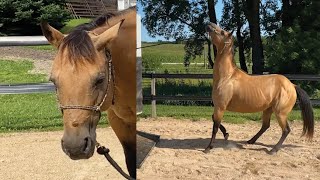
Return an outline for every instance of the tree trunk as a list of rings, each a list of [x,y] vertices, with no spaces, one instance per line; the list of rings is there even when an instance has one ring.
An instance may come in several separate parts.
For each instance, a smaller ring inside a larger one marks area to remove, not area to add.
[[[237,32],[236,32],[239,50],[239,56],[240,66],[243,71],[248,72],[245,57],[244,50],[244,46],[243,37],[241,35],[241,27],[244,25],[241,22],[240,15],[240,11],[239,0],[234,0],[234,5],[235,15],[237,26]]]
[[[289,5],[290,0],[282,0],[282,13],[281,17],[282,23],[282,27],[288,27],[292,25],[293,19],[290,18],[290,13],[289,11],[290,7],[290,3]]]
[[[208,0],[208,11],[210,22],[217,24],[216,14],[215,9],[215,0]],[[208,43],[208,61],[210,65],[212,64],[211,68],[212,67],[213,69],[213,63],[211,55],[211,48],[210,48],[211,42],[210,45]],[[215,46],[213,44],[214,57],[216,57],[217,53],[217,50]],[[209,50],[210,49],[210,52]]]
[[[250,35],[252,47],[252,60],[253,64],[252,71],[253,74],[262,74],[263,72],[264,65],[263,48],[260,32],[259,12],[260,4],[260,0],[246,0],[246,13],[245,13],[249,23]]]

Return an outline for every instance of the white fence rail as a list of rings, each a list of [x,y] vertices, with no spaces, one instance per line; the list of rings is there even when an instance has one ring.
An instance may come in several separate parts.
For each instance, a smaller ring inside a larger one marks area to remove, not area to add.
[[[30,46],[43,45],[47,45],[49,44],[47,40],[44,36],[6,36],[8,37],[3,36],[5,37],[0,37],[0,47],[9,46]]]

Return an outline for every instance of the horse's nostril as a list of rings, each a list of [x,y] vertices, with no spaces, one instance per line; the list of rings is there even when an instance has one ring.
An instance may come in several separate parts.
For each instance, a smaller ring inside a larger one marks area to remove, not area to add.
[[[84,141],[83,151],[84,153],[88,153],[90,151],[92,142],[91,143],[91,139],[88,137],[87,137],[84,139],[85,143]]]

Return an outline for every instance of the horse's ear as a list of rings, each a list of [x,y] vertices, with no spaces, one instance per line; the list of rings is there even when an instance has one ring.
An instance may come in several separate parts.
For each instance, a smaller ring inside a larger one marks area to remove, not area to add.
[[[118,35],[119,30],[124,20],[121,20],[121,21],[108,29],[104,31],[104,32],[97,36],[92,39],[96,48],[97,49],[99,50],[106,47],[109,43],[115,39]]]
[[[49,42],[49,43],[58,48],[62,41],[64,37],[64,35],[60,32],[54,28],[50,26],[47,22],[43,21],[42,20],[40,24],[42,31],[43,35],[44,35]]]

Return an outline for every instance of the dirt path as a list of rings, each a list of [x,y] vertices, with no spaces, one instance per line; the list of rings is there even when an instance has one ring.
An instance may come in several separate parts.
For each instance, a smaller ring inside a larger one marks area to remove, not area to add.
[[[224,141],[221,131],[217,136],[218,139],[213,150],[209,154],[205,154],[201,151],[208,145],[211,134],[211,129],[212,123],[209,121],[201,121],[177,120],[170,118],[160,118],[156,120],[148,119],[142,119],[138,124],[138,129],[155,134],[161,135],[160,143],[153,150],[148,158],[144,163],[141,169],[137,170],[139,179],[151,179],[168,180],[177,179],[190,180],[197,179],[201,180],[208,179],[237,179],[295,179],[299,180],[304,179],[319,179],[320,175],[320,144],[319,129],[316,128],[315,137],[312,143],[306,142],[304,138],[300,138],[302,130],[302,124],[300,121],[291,123],[292,130],[284,144],[284,148],[275,155],[271,156],[266,154],[266,150],[270,150],[272,146],[277,142],[281,135],[280,127],[274,121],[271,125],[271,128],[258,140],[256,145],[248,145],[244,142],[251,138],[260,128],[260,123],[234,124],[224,124],[230,134],[228,141]],[[315,126],[319,127],[319,122]]]
[[[36,180],[93,180],[108,179],[112,180],[123,179],[109,163],[105,159],[104,157],[95,153],[91,159],[74,161],[68,158],[62,151],[60,144],[60,140],[64,132],[59,131],[55,132],[18,133],[0,134],[0,180],[27,180],[31,179]],[[98,141],[104,145],[108,145],[111,155],[120,165],[126,172],[124,156],[122,148],[111,128],[97,129]]]

